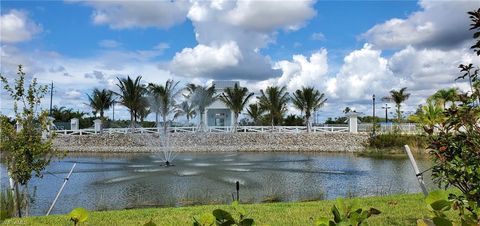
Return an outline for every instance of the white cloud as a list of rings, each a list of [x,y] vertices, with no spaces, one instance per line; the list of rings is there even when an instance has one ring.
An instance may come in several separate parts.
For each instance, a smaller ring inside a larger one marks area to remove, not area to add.
[[[42,27],[38,24],[29,19],[27,12],[19,10],[12,9],[7,13],[0,16],[0,39],[2,43],[13,43],[25,41],[32,39],[32,37],[42,31]]]
[[[466,12],[480,7],[480,2],[475,0],[469,1],[439,1],[421,0],[419,4],[422,10],[413,13],[405,19],[394,18],[373,27],[360,36],[380,49],[393,48],[402,48],[411,45],[420,47],[452,48],[462,44],[465,41],[471,39],[473,33],[468,31],[469,20]]]
[[[210,73],[223,68],[236,66],[242,58],[242,55],[239,48],[235,42],[229,42],[222,45],[206,46],[200,44],[193,48],[184,48],[181,52],[176,54],[171,64],[171,69],[174,71],[181,72],[185,76],[197,77],[198,76],[212,76],[214,75],[209,75]]]
[[[101,25],[106,24],[115,29],[122,29],[138,27],[144,28],[148,27],[167,28],[185,21],[185,17],[189,7],[190,3],[182,0],[170,1],[105,1],[100,0],[96,1],[87,1],[85,4],[89,5],[95,8],[92,17],[93,23]]]
[[[345,101],[358,101],[370,99],[372,94],[385,95],[393,86],[401,86],[402,80],[394,76],[388,66],[388,59],[383,58],[381,55],[381,51],[372,49],[372,45],[366,44],[362,49],[353,51],[344,58],[344,63],[335,77],[327,83],[331,86],[328,89],[330,95]]]
[[[314,1],[303,0],[297,1],[290,1],[276,0],[262,1],[248,0],[246,1],[237,1],[235,8],[229,11],[225,16],[227,21],[234,25],[240,26],[246,29],[268,32],[279,28],[283,28],[289,30],[296,30],[303,26],[305,21],[316,15],[316,13],[313,7]]]
[[[122,45],[123,44],[119,42],[114,40],[106,39],[104,40],[102,40],[98,43],[100,47],[107,48],[114,48],[118,47]]]
[[[303,86],[314,86],[323,90],[325,87],[325,83],[327,79],[326,75],[328,71],[327,53],[327,49],[322,49],[316,52],[315,52],[309,57],[302,55],[295,55],[292,57],[292,61],[286,61],[286,60],[277,62],[275,66],[283,71],[282,76],[278,80],[278,84],[283,86],[284,85],[292,92],[299,89]]]

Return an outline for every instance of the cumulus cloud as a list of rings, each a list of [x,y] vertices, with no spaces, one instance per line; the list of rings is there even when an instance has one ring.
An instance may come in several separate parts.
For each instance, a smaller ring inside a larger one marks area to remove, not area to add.
[[[42,27],[38,24],[29,19],[26,11],[16,10],[12,9],[5,14],[0,15],[0,38],[1,42],[9,43],[13,43],[25,41],[32,39],[32,37],[42,31]]]
[[[373,94],[386,94],[393,85],[401,86],[402,80],[394,76],[388,66],[388,60],[381,56],[381,50],[374,50],[370,44],[365,44],[363,48],[350,53],[344,58],[344,62],[337,75],[328,82],[328,92],[331,96],[342,99],[344,101],[350,101],[370,99]]]
[[[285,1],[281,0],[263,1],[248,0],[246,1],[238,1],[234,8],[226,13],[225,18],[229,23],[242,27],[249,30],[265,31],[266,32],[272,31],[278,28],[282,28],[290,30],[296,30],[303,26],[305,21],[316,15],[316,12],[313,7],[314,2],[305,0],[297,1]]]
[[[472,33],[468,31],[469,20],[466,12],[480,7],[480,2],[475,0],[469,1],[439,1],[421,0],[419,3],[421,10],[413,13],[404,19],[394,18],[373,27],[360,36],[380,49],[395,48],[403,48],[409,45],[417,47],[432,47],[449,49],[460,45],[465,41],[472,38]]]
[[[176,54],[172,62],[172,70],[177,71],[183,71],[185,76],[194,76],[201,75],[210,76],[206,73],[220,69],[237,65],[242,57],[242,55],[238,46],[235,42],[231,42],[216,46],[197,45],[195,48],[184,48],[181,52]]]
[[[273,77],[277,77],[281,75],[280,71],[272,68],[273,64],[269,57],[261,54],[260,50],[274,41],[277,29],[292,30],[300,28],[305,22],[316,14],[313,8],[313,1],[269,1],[219,1],[207,2],[200,1],[194,2],[188,13],[187,17],[191,20],[194,27],[198,46],[192,49],[209,49],[215,51],[222,51],[217,46],[221,43],[234,43],[237,47],[234,52],[237,56],[233,62],[232,57],[228,58],[230,63],[225,65],[225,61],[213,61],[202,70],[186,68],[191,63],[183,60],[195,59],[197,51],[191,51],[191,47],[181,51],[180,55],[176,55],[172,63],[172,71],[177,74],[187,74],[191,76],[219,79],[233,79],[260,80]],[[193,56],[187,57],[188,53]],[[215,55],[223,54],[220,52]]]
[[[87,1],[84,3],[95,8],[91,18],[95,24],[101,25],[105,24],[114,29],[122,29],[138,27],[144,28],[149,27],[154,27],[166,29],[172,26],[183,22],[188,11],[190,3],[182,0],[174,1],[109,1],[96,0],[92,1]]]
[[[309,57],[302,55],[294,55],[291,62],[286,60],[277,62],[275,66],[282,70],[282,76],[278,80],[278,84],[283,86],[284,85],[292,92],[299,89],[303,86],[314,86],[320,89],[325,89],[325,84],[327,80],[326,76],[328,71],[328,53],[326,49],[322,49],[315,52]]]

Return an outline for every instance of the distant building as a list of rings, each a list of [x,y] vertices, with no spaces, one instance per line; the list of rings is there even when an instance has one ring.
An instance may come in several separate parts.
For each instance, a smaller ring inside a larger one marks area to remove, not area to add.
[[[224,103],[219,100],[217,100],[206,108],[206,115],[205,113],[206,119],[207,126],[233,126],[234,121],[233,117],[233,113]],[[224,89],[229,87],[233,87],[240,82],[237,81],[213,81],[213,85],[215,86],[216,94],[220,94],[223,93]]]

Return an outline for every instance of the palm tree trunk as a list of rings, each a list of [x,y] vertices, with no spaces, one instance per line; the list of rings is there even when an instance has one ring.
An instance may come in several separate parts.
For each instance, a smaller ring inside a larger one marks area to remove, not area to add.
[[[238,118],[238,113],[234,113],[234,122],[232,130],[233,133],[237,132]]]
[[[131,115],[130,119],[131,121],[130,126],[132,130],[133,133],[134,125],[134,111],[131,110],[130,113],[130,117]]]
[[[204,111],[200,111],[200,116],[199,131],[201,132],[205,132],[205,127],[204,116],[205,112]]]
[[[310,132],[311,131],[310,120],[310,116],[306,116],[305,118],[306,124],[307,132]]]
[[[168,127],[167,122],[167,118],[166,120],[167,116],[166,114],[162,114],[163,122],[164,132],[165,136],[167,133],[167,129]]]
[[[159,119],[158,114],[159,116],[158,111],[156,111],[155,114],[155,123],[157,124],[155,124],[158,129],[159,126]]]

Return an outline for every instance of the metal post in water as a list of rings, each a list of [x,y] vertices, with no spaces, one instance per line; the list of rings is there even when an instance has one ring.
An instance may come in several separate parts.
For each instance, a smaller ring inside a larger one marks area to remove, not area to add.
[[[428,191],[426,187],[424,182],[422,173],[420,173],[420,172],[417,165],[412,153],[408,145],[404,145],[405,150],[413,167],[418,181],[423,193],[424,193],[425,196],[428,196]]]
[[[239,181],[236,181],[236,189],[237,195],[236,199],[237,197],[237,202],[239,202],[239,190],[240,186]]]
[[[60,195],[64,188],[64,187],[69,179],[76,165],[76,163],[74,163],[69,173],[65,179],[53,202],[46,214],[46,216],[48,216],[52,210],[58,199]]]

